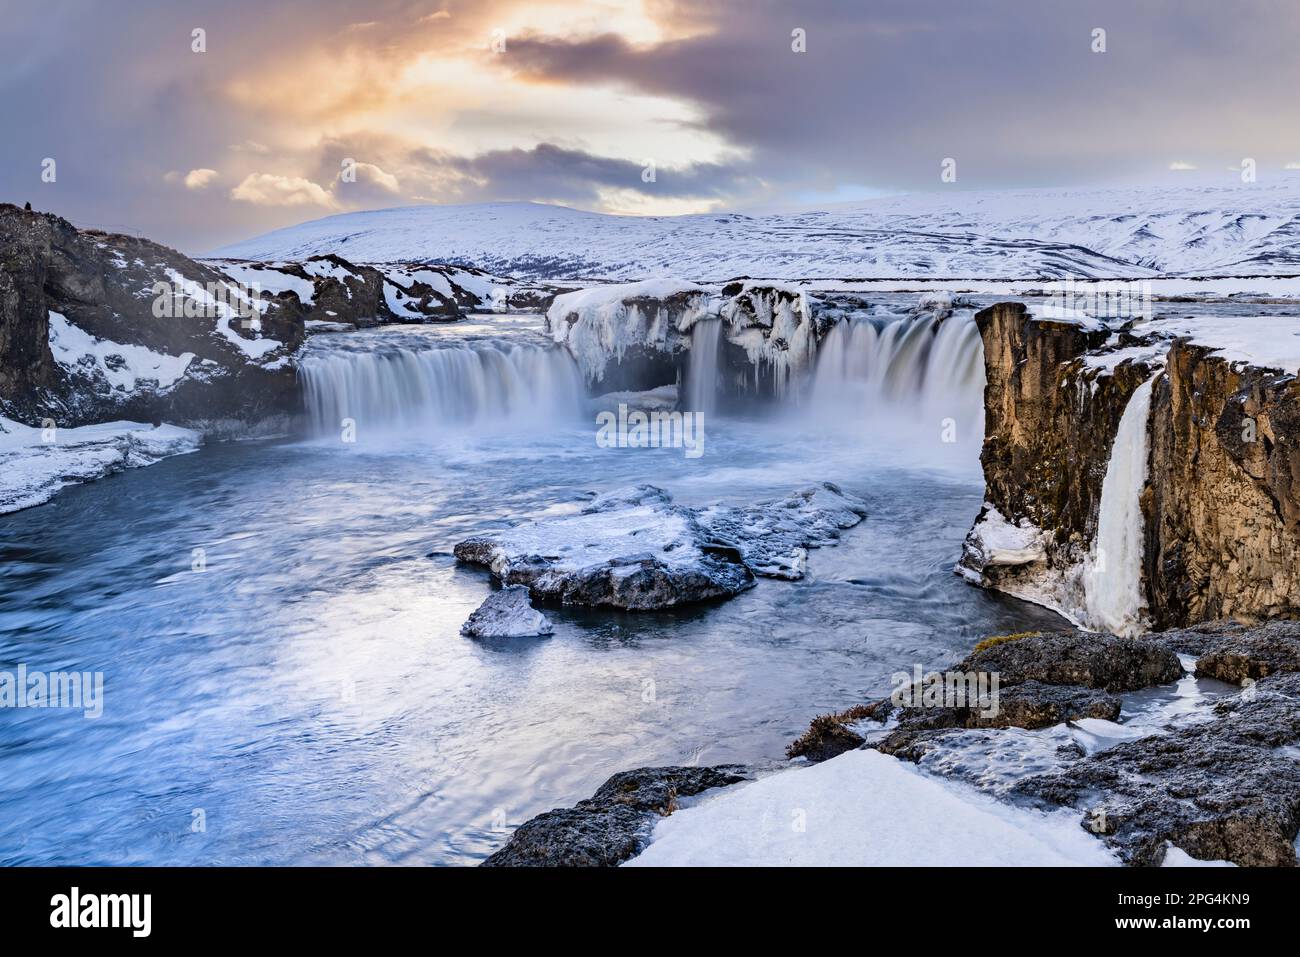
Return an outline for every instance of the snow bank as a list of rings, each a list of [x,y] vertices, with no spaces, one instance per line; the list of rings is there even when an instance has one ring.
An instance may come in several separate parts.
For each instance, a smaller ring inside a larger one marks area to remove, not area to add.
[[[1232,862],[1221,860],[1202,860],[1194,858],[1181,849],[1171,843],[1166,842],[1166,854],[1161,866],[1166,867],[1237,867]]]
[[[178,357],[154,352],[142,346],[125,345],[92,336],[73,324],[61,313],[49,311],[49,345],[55,360],[73,375],[102,375],[112,388],[133,392],[142,381],[153,380],[161,390],[169,388],[182,378],[195,355],[190,352]]]
[[[1031,315],[1035,320],[1068,323],[1080,326],[1086,330],[1093,331],[1103,330],[1108,327],[1105,323],[1081,310],[1052,304],[1036,303],[1029,306]]]
[[[202,443],[202,433],[169,425],[154,427],[140,423],[120,421],[68,429],[41,430],[0,417],[0,515],[48,502],[64,486],[95,480],[126,469],[151,465],[164,458],[197,450]]]
[[[1154,321],[1141,331],[1152,331],[1175,337],[1189,337],[1193,344],[1211,348],[1215,354],[1235,363],[1242,363],[1294,373],[1300,372],[1300,318],[1271,316],[1247,317],[1203,316],[1160,320]]]
[[[795,768],[707,796],[657,823],[649,846],[627,866],[949,866],[1105,866],[1119,863],[1104,846],[1079,827],[1077,811],[1047,813],[1000,802],[964,786],[933,778],[892,757],[870,750],[856,750],[805,768]]]

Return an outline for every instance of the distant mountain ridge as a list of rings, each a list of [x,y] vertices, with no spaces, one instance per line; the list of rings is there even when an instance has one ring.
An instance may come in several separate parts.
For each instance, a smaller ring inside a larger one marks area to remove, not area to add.
[[[340,214],[282,229],[215,250],[212,256],[256,260],[298,260],[334,252],[356,262],[439,262],[474,266],[505,277],[560,280],[627,280],[684,275],[700,281],[720,281],[741,276],[760,278],[1023,280],[1027,279],[1300,276],[1300,174],[1291,182],[1220,187],[1201,186],[906,194],[805,212],[748,215],[728,213],[667,217],[617,216],[533,203],[497,203],[457,206],[420,206]]]

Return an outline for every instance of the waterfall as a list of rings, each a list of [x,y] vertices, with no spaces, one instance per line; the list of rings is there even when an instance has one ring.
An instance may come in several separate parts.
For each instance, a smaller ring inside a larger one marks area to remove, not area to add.
[[[708,413],[715,411],[719,386],[719,366],[723,324],[720,319],[698,320],[691,329],[691,340],[683,410]]]
[[[459,344],[428,348],[387,345],[378,336],[369,342],[351,333],[338,344],[318,347],[319,351],[304,358],[299,368],[306,406],[317,434],[335,433],[344,419],[353,419],[361,431],[378,432],[463,426],[509,428],[573,422],[582,413],[585,390],[574,360],[565,350],[531,344]],[[368,348],[353,348],[363,342]]]
[[[950,419],[960,439],[982,439],[984,375],[982,341],[970,311],[958,311],[942,319],[934,315],[866,317],[840,320],[820,343],[809,395],[812,406],[823,420],[838,417],[859,424],[868,419],[875,423],[891,419],[906,420],[907,428],[939,428]]]
[[[1152,376],[1134,391],[1120,419],[1102,488],[1096,537],[1085,567],[1084,580],[1087,623],[1090,628],[1130,637],[1144,630],[1143,615],[1145,604],[1142,588],[1142,570],[1144,554],[1144,522],[1139,500],[1148,475],[1148,425],[1152,388],[1156,377]]]

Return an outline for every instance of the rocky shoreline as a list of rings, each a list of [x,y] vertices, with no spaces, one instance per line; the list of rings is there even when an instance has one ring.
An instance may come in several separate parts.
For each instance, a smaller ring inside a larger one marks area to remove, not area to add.
[[[807,762],[833,761],[853,751],[870,750],[919,766],[926,774],[956,782],[1017,807],[1075,811],[1078,827],[1104,844],[1121,864],[1159,866],[1173,847],[1196,860],[1229,862],[1243,866],[1295,866],[1300,803],[1300,623],[1286,621],[1255,627],[1221,622],[1132,639],[1075,632],[1029,634],[991,642],[951,668],[948,673],[999,673],[1003,687],[996,718],[985,720],[965,706],[898,706],[891,695],[815,719],[806,733],[790,745],[791,770]],[[654,841],[653,824],[677,811],[675,799],[789,770],[729,767],[640,769],[615,776],[590,800],[531,819],[486,863],[547,866],[623,864]],[[1158,721],[1134,722],[1124,707],[1123,693],[1170,688],[1182,680],[1240,678],[1247,683],[1190,713],[1171,712]],[[623,789],[636,793],[642,782],[660,787],[655,801],[629,800],[630,809],[610,810]],[[1192,672],[1185,674],[1179,657],[1197,655]]]

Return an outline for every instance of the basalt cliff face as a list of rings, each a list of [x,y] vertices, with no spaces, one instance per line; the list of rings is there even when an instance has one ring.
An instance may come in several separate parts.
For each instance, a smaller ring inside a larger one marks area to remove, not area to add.
[[[1002,303],[976,315],[984,346],[986,370],[986,437],[981,457],[986,479],[986,505],[970,535],[958,570],[972,581],[1054,607],[1088,627],[1103,624],[1089,620],[1090,590],[1117,568],[1106,568],[1097,555],[1102,493],[1123,414],[1140,386],[1151,380],[1150,410],[1145,425],[1146,478],[1133,492],[1140,507],[1138,609],[1144,626],[1163,629],[1229,617],[1252,621],[1300,614],[1300,384],[1294,375],[1224,355],[1177,328],[1161,332],[1160,321],[1109,325],[1081,317],[1037,318],[1021,303]]]
[[[1295,375],[1233,363],[1204,347],[1176,341],[1168,355],[1167,374],[1156,382],[1152,406],[1151,484],[1143,502],[1146,525],[1145,574],[1153,617],[1164,627],[1224,618],[1297,617],[1300,613],[1300,382]]]

